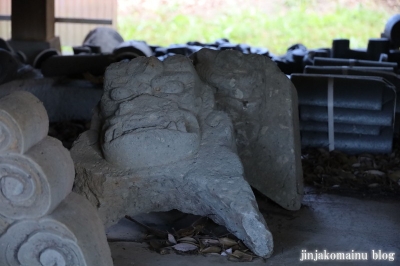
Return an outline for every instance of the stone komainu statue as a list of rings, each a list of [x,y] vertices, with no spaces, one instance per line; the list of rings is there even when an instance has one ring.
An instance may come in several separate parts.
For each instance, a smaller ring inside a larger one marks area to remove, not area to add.
[[[243,177],[243,168],[237,153],[232,122],[227,113],[215,109],[214,95],[212,89],[200,79],[190,59],[179,55],[167,58],[163,63],[154,57],[140,57],[130,61],[112,64],[107,70],[105,76],[104,91],[99,110],[93,117],[91,129],[80,136],[71,151],[75,164],[77,174],[75,185],[75,191],[86,196],[98,209],[100,215],[106,226],[110,226],[126,215],[133,215],[157,211],[167,211],[174,209],[198,215],[208,216],[216,222],[224,225],[258,255],[267,257],[272,254],[273,240],[264,219],[260,213],[252,190]]]

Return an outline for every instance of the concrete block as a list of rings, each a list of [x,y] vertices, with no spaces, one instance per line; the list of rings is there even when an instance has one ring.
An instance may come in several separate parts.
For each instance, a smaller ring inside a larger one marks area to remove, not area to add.
[[[376,153],[390,153],[392,149],[393,137],[393,129],[397,130],[395,125],[396,103],[396,88],[393,84],[380,76],[387,77],[395,82],[399,79],[394,74],[390,73],[344,68],[322,67],[305,69],[309,71],[325,72],[331,71],[336,74],[294,74],[290,77],[298,92],[300,101],[300,117],[302,125],[302,147],[325,147],[329,144],[330,149],[337,149],[344,152],[355,153],[371,152]],[[315,132],[310,132],[310,124],[304,128],[304,123],[312,123]],[[342,71],[350,71],[351,75],[337,75]],[[329,119],[332,119],[331,131],[327,131]],[[330,114],[327,106],[330,101],[333,107]],[[325,124],[324,131],[314,125]],[[333,90],[329,99],[328,97],[329,87]],[[329,142],[327,133],[321,133],[321,131],[329,132]],[[371,136],[372,129],[377,132]],[[375,76],[373,73],[381,73]]]
[[[400,132],[400,87],[400,76],[390,71],[394,70],[385,68],[361,67],[325,67],[311,66],[307,66],[304,71],[305,73],[318,74],[339,74],[346,75],[369,76],[376,76],[381,77],[385,79],[395,86],[396,92],[396,114],[395,127],[395,131],[398,135]]]
[[[382,129],[381,133],[378,135],[363,135],[359,134],[339,133],[335,133],[335,142],[334,140],[335,149],[349,154],[374,153],[384,153],[388,154],[392,152],[393,140],[393,129],[387,127]],[[302,144],[304,148],[309,147],[329,147],[329,138],[328,133],[318,132],[312,132],[302,131]]]
[[[394,122],[394,100],[383,105],[382,110],[374,111],[376,110],[362,110],[346,108],[335,108],[333,116],[333,121],[336,123],[340,123],[358,125],[385,126],[392,127]],[[309,121],[328,122],[328,112],[326,107],[315,106],[307,105],[301,105],[300,108],[300,119],[303,121]]]
[[[382,128],[381,126],[360,125],[350,124],[336,123],[334,128],[334,132],[337,133],[347,133],[367,135],[379,135]],[[325,132],[327,133],[329,131],[327,122],[305,121],[300,121],[300,130],[303,131]]]

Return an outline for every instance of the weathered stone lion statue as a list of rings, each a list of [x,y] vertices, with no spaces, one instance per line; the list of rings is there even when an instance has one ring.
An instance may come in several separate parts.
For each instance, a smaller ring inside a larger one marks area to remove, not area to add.
[[[272,236],[258,208],[253,192],[243,176],[243,168],[237,152],[233,126],[231,120],[226,112],[216,111],[213,90],[200,79],[190,59],[183,56],[172,56],[162,62],[154,57],[140,57],[130,61],[112,64],[106,71],[104,91],[100,107],[94,116],[91,129],[80,136],[71,151],[77,172],[74,191],[84,195],[98,208],[99,214],[106,226],[110,226],[126,215],[136,215],[142,213],[175,209],[188,213],[208,216],[216,222],[223,225],[240,239],[257,255],[267,257],[272,254],[273,246]]]

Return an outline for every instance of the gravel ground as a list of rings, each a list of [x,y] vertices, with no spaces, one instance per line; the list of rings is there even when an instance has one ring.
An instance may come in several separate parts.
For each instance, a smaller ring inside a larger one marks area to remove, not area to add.
[[[370,154],[348,155],[338,151],[329,152],[325,149],[307,149],[302,151],[302,161],[305,184],[313,187],[320,192],[329,192],[343,194],[365,196],[373,197],[376,196],[389,196],[400,195],[400,138],[397,136],[394,140],[393,150],[391,154]]]

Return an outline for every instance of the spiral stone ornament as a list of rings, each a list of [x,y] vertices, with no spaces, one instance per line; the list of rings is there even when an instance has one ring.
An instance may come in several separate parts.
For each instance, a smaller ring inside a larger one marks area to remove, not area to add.
[[[50,137],[46,137],[45,139],[33,147],[24,155],[16,153],[6,153],[0,154],[0,214],[6,217],[14,219],[33,218],[37,218],[45,215],[49,213],[68,195],[72,188],[74,177],[74,170],[73,163],[69,155],[69,151],[62,146],[61,142]]]
[[[0,99],[0,266],[113,266],[110,250],[105,235],[105,230],[95,208],[83,197],[71,192],[75,175],[74,164],[68,150],[64,148],[59,140],[47,136],[48,130],[48,119],[46,111],[40,101],[30,93],[21,91],[13,93]]]
[[[75,193],[71,192],[57,207],[52,213],[39,219],[29,219],[17,221],[10,225],[0,237],[0,265],[5,266],[97,266],[112,266],[113,264],[109,247],[106,239],[104,227],[99,217],[95,208],[83,197]]]
[[[42,139],[47,135],[49,124],[48,116],[42,103],[30,93],[23,91],[18,92],[15,92],[0,99],[0,152],[6,152],[13,151],[21,154],[25,152]]]
[[[40,221],[26,220],[15,223],[11,226],[1,238],[0,253],[0,265],[15,266],[25,265],[28,266],[49,266],[86,265],[82,252],[73,234],[61,223],[57,221],[48,221],[44,220]]]

